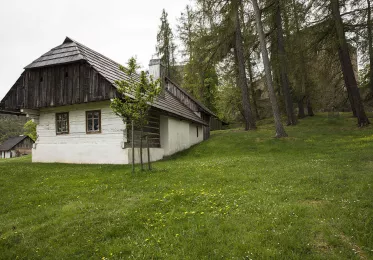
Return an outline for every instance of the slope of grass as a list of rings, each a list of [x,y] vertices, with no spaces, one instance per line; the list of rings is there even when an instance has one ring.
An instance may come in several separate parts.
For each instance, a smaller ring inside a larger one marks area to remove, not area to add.
[[[362,129],[355,127],[355,120],[346,116],[331,119],[322,114],[316,117],[304,119],[297,127],[288,127],[289,138],[278,140],[273,138],[273,126],[267,121],[259,122],[259,130],[252,132],[234,130],[220,131],[213,134],[211,139],[177,155],[155,164],[153,172],[138,172],[131,176],[131,166],[94,165],[30,164],[30,158],[0,160],[0,259],[224,259],[373,259],[373,126]]]

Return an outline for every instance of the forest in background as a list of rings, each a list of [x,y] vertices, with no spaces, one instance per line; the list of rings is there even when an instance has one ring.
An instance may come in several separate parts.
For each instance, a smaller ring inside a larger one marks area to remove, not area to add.
[[[28,121],[26,117],[22,116],[8,115],[4,115],[0,114],[0,144],[6,140],[6,139],[24,134],[24,126],[27,121]]]
[[[365,126],[370,123],[366,113],[373,110],[373,66],[372,7],[369,0],[260,0],[193,0],[181,14],[177,24],[169,25],[166,9],[162,11],[158,33],[156,50],[166,69],[166,75],[211,109],[225,122],[244,124],[246,130],[256,129],[256,120],[274,116],[277,137],[287,136],[282,124],[295,125],[305,116],[313,116],[315,112],[349,111],[356,117],[358,126]],[[0,143],[9,137],[22,134],[26,119],[9,116],[0,116]]]
[[[274,115],[275,119],[277,136],[285,135],[280,117],[286,117],[286,125],[294,125],[305,116],[313,116],[315,112],[351,111],[356,118],[359,126],[365,126],[370,123],[365,111],[372,111],[373,83],[373,60],[371,4],[369,0],[324,0],[194,0],[181,14],[177,25],[169,25],[167,17],[167,11],[163,10],[157,41],[156,50],[167,70],[167,75],[216,113],[223,120],[229,122],[244,122],[246,130],[256,129],[256,120]],[[181,46],[176,46],[175,42],[181,42]],[[176,31],[172,32],[172,27],[177,27]],[[182,57],[177,62],[175,57]]]

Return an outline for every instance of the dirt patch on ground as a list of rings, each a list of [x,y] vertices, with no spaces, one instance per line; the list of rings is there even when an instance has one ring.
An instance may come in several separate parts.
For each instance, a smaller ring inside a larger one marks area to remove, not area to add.
[[[326,242],[321,233],[318,233],[313,243],[314,246],[316,250],[327,254],[333,251],[333,247]]]
[[[355,253],[363,260],[368,259],[368,258],[365,254],[363,250],[357,245],[352,242],[351,239],[343,234],[340,234],[339,236],[342,241],[350,246]]]

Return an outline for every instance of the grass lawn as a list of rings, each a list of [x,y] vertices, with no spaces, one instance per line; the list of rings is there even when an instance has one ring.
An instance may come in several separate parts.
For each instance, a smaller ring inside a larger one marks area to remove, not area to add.
[[[328,118],[325,114],[301,120],[298,126],[286,128],[289,138],[279,140],[272,138],[274,134],[273,126],[267,121],[259,122],[258,131],[248,132],[237,130],[218,131],[207,141],[166,160],[154,164],[153,172],[138,172],[132,176],[130,166],[96,165],[32,164],[30,158],[0,160],[0,259],[221,259],[373,259],[373,126],[362,129],[355,127],[356,120],[344,114],[341,118]]]

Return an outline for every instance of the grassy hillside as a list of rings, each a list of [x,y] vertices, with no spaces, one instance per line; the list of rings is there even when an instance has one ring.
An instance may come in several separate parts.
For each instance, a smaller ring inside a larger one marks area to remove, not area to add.
[[[373,259],[373,127],[359,129],[355,127],[355,120],[349,117],[328,119],[324,114],[313,118],[304,119],[297,127],[287,127],[290,138],[279,140],[273,139],[273,127],[265,122],[260,122],[258,131],[252,132],[233,130],[214,133],[211,139],[169,159],[155,164],[153,172],[138,172],[132,177],[130,166],[39,164],[30,164],[30,158],[2,160],[0,164],[0,259],[9,259],[139,259]]]

